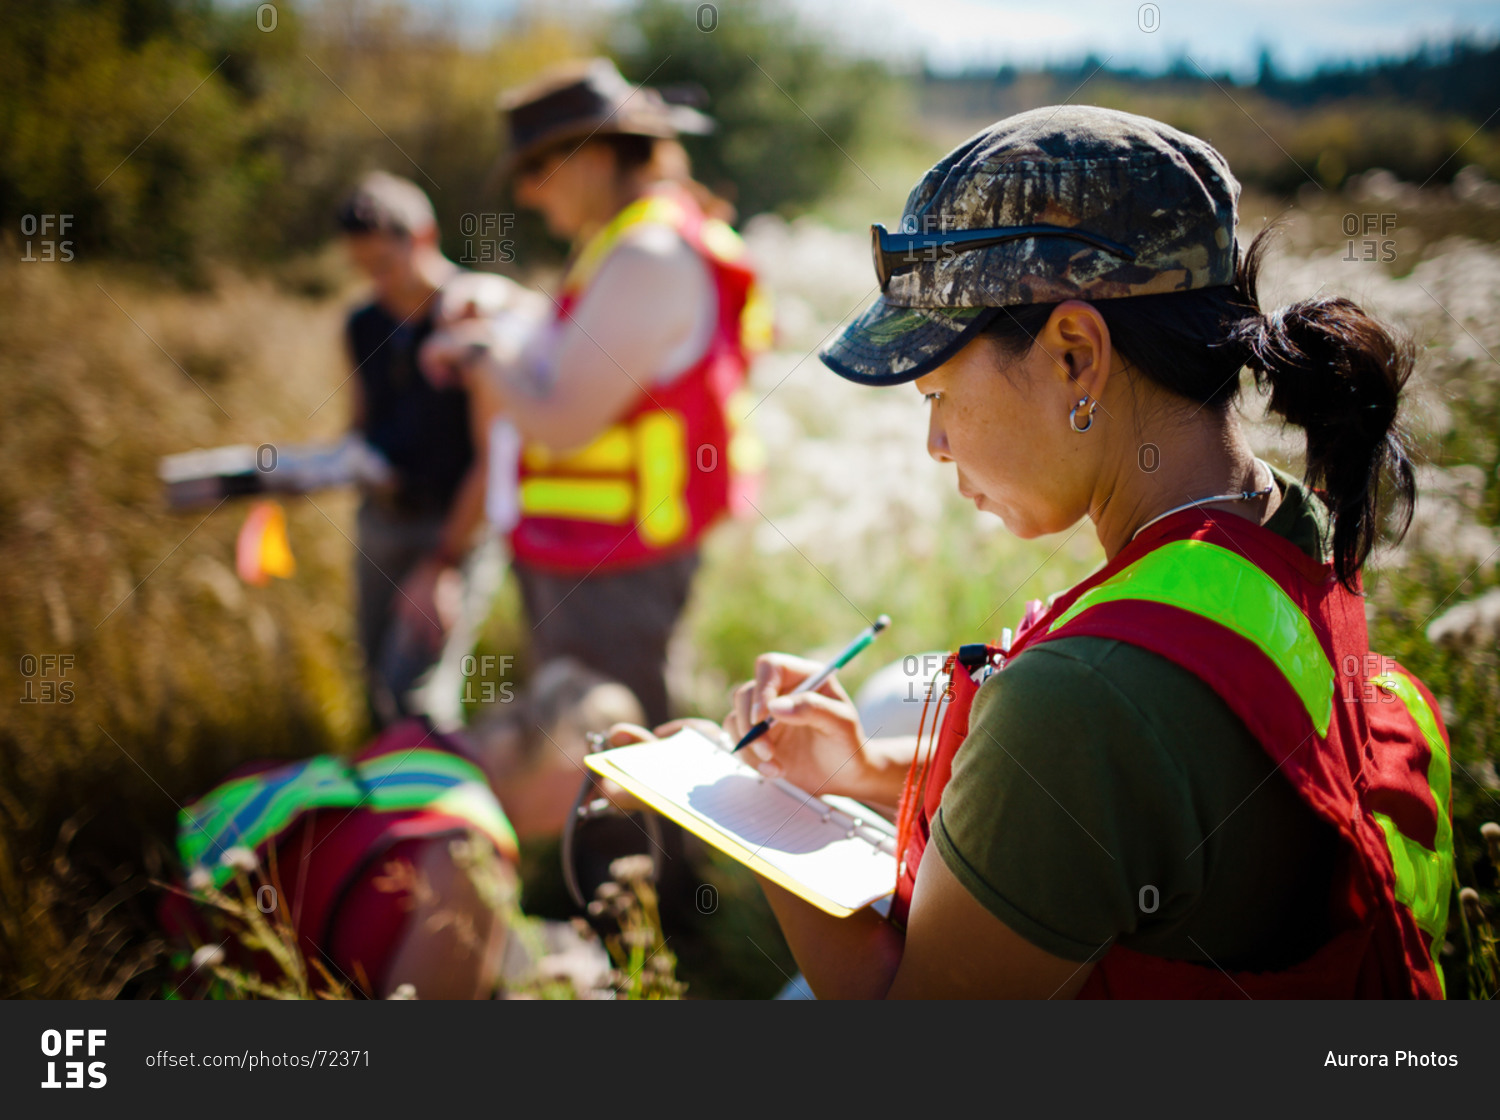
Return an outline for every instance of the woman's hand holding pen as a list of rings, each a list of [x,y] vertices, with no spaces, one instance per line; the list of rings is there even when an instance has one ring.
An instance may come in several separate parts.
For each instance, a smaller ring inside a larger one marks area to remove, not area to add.
[[[766,776],[783,778],[811,793],[856,795],[867,788],[869,764],[863,749],[866,739],[853,702],[835,675],[815,690],[788,696],[801,682],[823,670],[824,665],[784,653],[766,653],[757,658],[755,679],[738,687],[733,694],[733,706],[723,725],[731,739],[736,742],[767,715],[775,718],[769,730],[746,746],[741,753]]]

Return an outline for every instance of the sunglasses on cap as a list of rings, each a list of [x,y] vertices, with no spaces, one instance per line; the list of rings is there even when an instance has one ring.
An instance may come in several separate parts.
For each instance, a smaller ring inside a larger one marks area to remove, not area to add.
[[[989,247],[1015,240],[1040,237],[1060,237],[1081,241],[1129,261],[1135,260],[1136,253],[1124,245],[1077,228],[1045,224],[925,233],[891,233],[879,222],[871,226],[872,250],[876,274],[882,291],[893,275],[924,262],[931,262],[960,253]]]

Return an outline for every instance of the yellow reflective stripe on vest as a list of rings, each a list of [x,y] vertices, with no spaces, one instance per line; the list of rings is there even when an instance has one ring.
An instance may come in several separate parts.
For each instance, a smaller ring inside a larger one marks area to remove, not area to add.
[[[1402,673],[1391,672],[1371,679],[1377,686],[1399,698],[1424,736],[1430,752],[1428,783],[1438,811],[1434,851],[1403,835],[1386,814],[1373,814],[1384,832],[1395,870],[1397,900],[1410,908],[1418,924],[1432,939],[1429,950],[1441,982],[1444,978],[1437,954],[1446,932],[1454,862],[1452,825],[1449,810],[1451,787],[1451,762],[1433,711],[1411,680]]]
[[[621,237],[630,227],[640,224],[658,224],[678,229],[687,213],[681,203],[669,197],[660,195],[647,195],[629,204],[613,217],[583,248],[565,277],[562,287],[565,293],[580,290],[588,284]]]
[[[742,261],[746,255],[746,248],[741,238],[733,228],[721,219],[707,218],[700,226],[699,235],[701,242],[715,257],[728,263]]]
[[[1159,602],[1198,614],[1229,628],[1253,643],[1276,665],[1301,700],[1319,736],[1326,736],[1331,720],[1336,674],[1304,613],[1267,573],[1240,555],[1205,540],[1179,540],[1159,547],[1085,593],[1048,628],[1054,631],[1094,605],[1112,601],[1143,600]]]
[[[741,312],[740,325],[740,338],[742,347],[751,354],[758,354],[770,349],[774,341],[774,305],[766,289],[758,283],[752,283]]]
[[[544,444],[528,443],[523,450],[523,461],[527,469],[537,471],[554,469],[573,472],[622,473],[630,469],[633,451],[633,443],[629,430],[623,425],[617,424],[607,429],[582,449],[562,456],[555,456]]]
[[[685,421],[679,413],[669,410],[654,410],[643,413],[629,426],[615,425],[582,450],[556,460],[541,446],[530,447],[523,455],[528,469],[539,471],[599,471],[601,476],[594,478],[536,473],[521,480],[519,498],[522,514],[613,524],[637,522],[639,535],[649,546],[664,547],[680,539],[690,527],[686,491],[690,466]],[[635,479],[607,476],[606,472],[624,475],[633,467]]]
[[[666,411],[653,411],[643,415],[637,423],[638,454],[637,473],[639,481],[638,512],[640,537],[648,544],[659,547],[674,542],[684,534],[688,525],[688,512],[685,497],[687,481],[686,425],[678,414]]]
[[[522,480],[520,487],[520,505],[523,513],[532,516],[553,517],[616,524],[628,522],[635,507],[635,491],[630,482],[618,479],[584,479],[545,477],[533,477]]]

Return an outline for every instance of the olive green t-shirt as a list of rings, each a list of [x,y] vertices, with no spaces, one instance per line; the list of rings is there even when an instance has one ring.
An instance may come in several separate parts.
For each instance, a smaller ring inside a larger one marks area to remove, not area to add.
[[[1336,832],[1305,806],[1240,719],[1199,677],[1152,652],[1110,638],[1062,638],[1027,650],[981,686],[933,827],[933,841],[945,863],[970,893],[1010,928],[1052,955],[1079,961],[1094,959],[1113,942],[1156,956],[1212,962],[1228,970],[1279,968],[1304,959],[1327,937],[1326,919],[1338,842]],[[1292,476],[1276,471],[1283,502],[1265,526],[1322,559],[1328,524],[1323,504]]]

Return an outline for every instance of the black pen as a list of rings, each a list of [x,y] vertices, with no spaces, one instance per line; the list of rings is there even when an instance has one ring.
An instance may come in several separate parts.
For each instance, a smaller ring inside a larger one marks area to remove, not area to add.
[[[817,689],[857,655],[870,645],[878,634],[890,624],[889,615],[881,614],[872,625],[863,631],[835,658],[816,674],[806,679],[786,695],[790,696]],[[774,717],[768,716],[756,724],[743,736],[730,753],[735,752],[766,733],[774,721]]]

